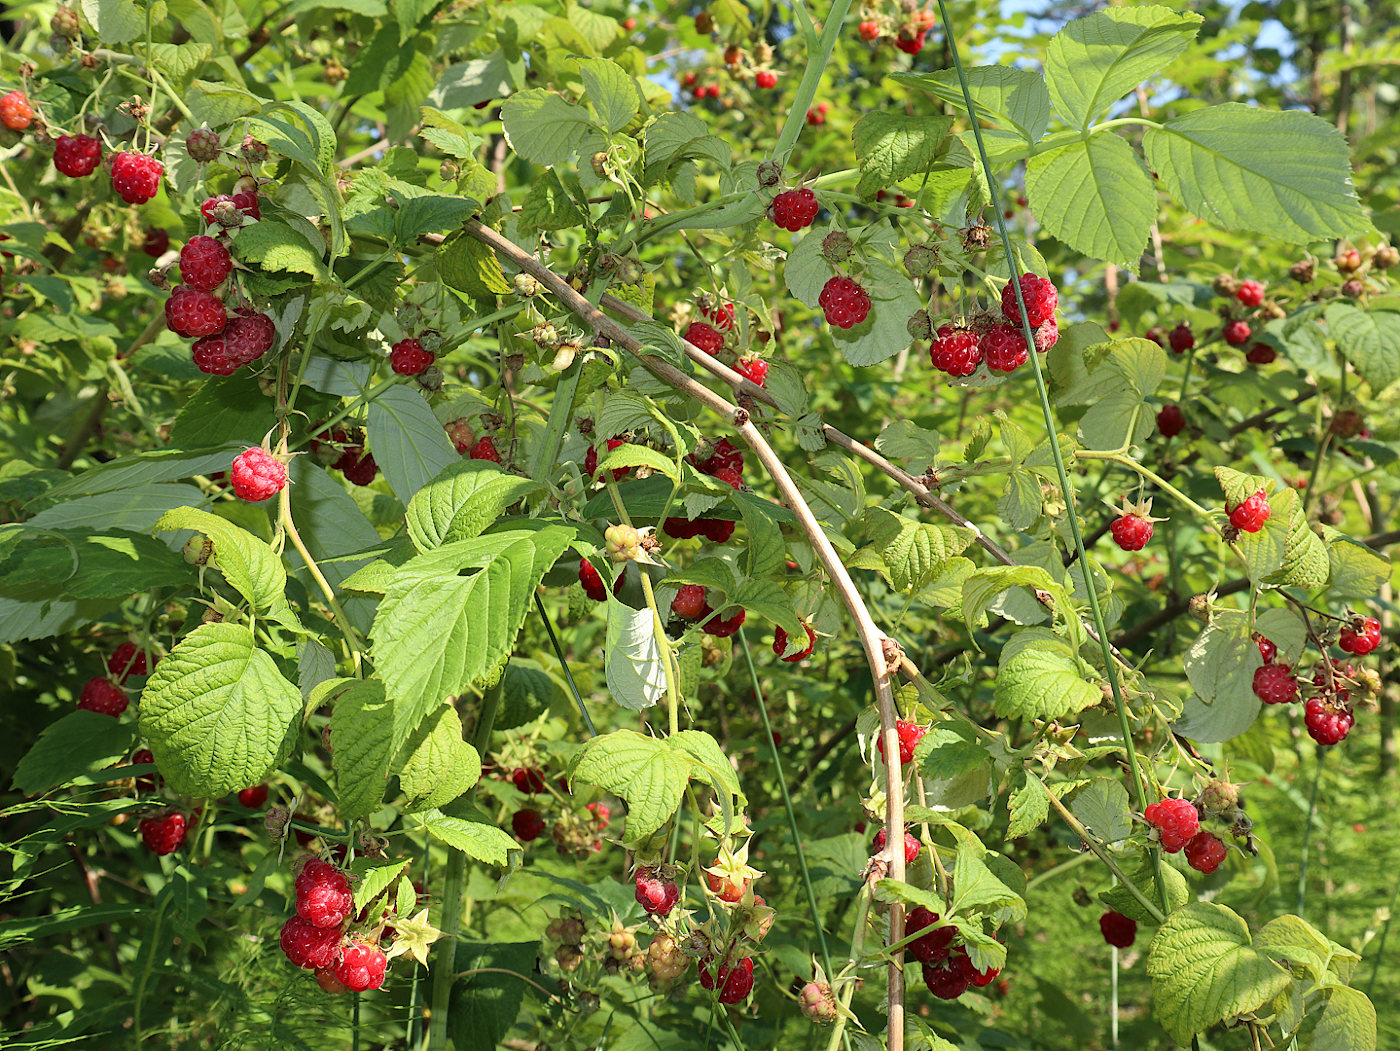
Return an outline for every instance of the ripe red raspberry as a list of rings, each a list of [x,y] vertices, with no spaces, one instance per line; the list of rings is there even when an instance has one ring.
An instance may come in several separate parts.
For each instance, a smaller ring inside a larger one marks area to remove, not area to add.
[[[807,645],[803,648],[796,651],[790,655],[784,656],[788,648],[789,637],[782,627],[775,627],[774,639],[772,647],[773,651],[784,663],[795,663],[806,659],[813,652],[815,643],[815,633],[811,626],[803,623],[807,638]]]
[[[1110,527],[1113,538],[1119,547],[1126,551],[1139,551],[1151,540],[1154,530],[1153,523],[1150,519],[1134,513],[1129,513],[1121,516],[1114,520]]]
[[[1058,342],[1059,334],[1057,320],[1052,316],[1035,329],[1034,336],[1035,348],[1038,353],[1044,354]]]
[[[917,837],[907,830],[904,835],[904,855],[906,864],[912,864],[917,858],[921,849],[921,844]],[[888,830],[882,827],[875,835],[872,846],[872,854],[878,854],[884,850],[888,841]]]
[[[1246,280],[1239,285],[1235,293],[1236,299],[1246,307],[1257,307],[1262,304],[1264,296],[1264,289],[1262,284],[1253,280]]]
[[[336,866],[315,859],[306,865],[295,881],[297,914],[314,926],[322,928],[339,927],[354,910],[353,895],[348,878]]]
[[[598,602],[606,601],[607,589],[598,571],[587,558],[580,558],[579,579],[586,595],[591,599]]]
[[[209,292],[182,285],[173,289],[165,305],[166,326],[179,335],[189,338],[196,338],[216,334],[223,331],[228,321],[224,303]]]
[[[419,374],[435,362],[435,356],[424,349],[419,340],[414,338],[407,338],[394,343],[391,348],[390,359],[392,372],[402,375],[411,376]]]
[[[1337,744],[1347,736],[1354,725],[1354,716],[1349,709],[1324,696],[1318,696],[1309,699],[1305,704],[1304,722],[1308,733],[1319,745],[1328,746]]]
[[[992,983],[1000,973],[1000,968],[990,968],[985,971],[977,971],[965,946],[959,945],[954,947],[951,954],[951,961],[968,980],[972,986],[982,988]]]
[[[703,586],[690,584],[681,585],[670,607],[672,612],[683,619],[695,620],[712,612],[706,601],[706,590]]]
[[[922,970],[925,983],[930,992],[938,998],[946,1000],[955,1000],[965,993],[971,984],[970,978],[954,960],[950,958],[937,965],[924,965]]]
[[[707,319],[716,330],[723,331],[728,331],[733,329],[735,322],[735,306],[731,303],[713,303],[707,308],[703,300],[698,309],[701,316]]]
[[[472,447],[470,453],[470,459],[477,460],[487,460],[498,464],[502,462],[500,455],[496,449],[494,439],[490,436],[482,436]]]
[[[740,489],[743,485],[743,479],[739,472],[729,468],[722,468],[713,472],[712,475],[716,480],[729,485],[734,489]]]
[[[150,791],[156,789],[161,780],[158,774],[135,776],[134,781],[136,788]],[[136,751],[132,754],[130,762],[134,765],[154,764],[154,757],[152,752],[148,749],[143,748]]]
[[[292,916],[283,925],[280,936],[280,945],[289,962],[298,967],[309,969],[330,967],[335,959],[342,939],[342,933],[339,928],[319,928],[299,916]]]
[[[1249,363],[1260,365],[1272,363],[1278,357],[1276,349],[1268,344],[1256,341],[1250,348],[1246,355],[1246,359]]]
[[[119,152],[114,156],[111,166],[112,185],[119,195],[127,204],[142,204],[154,198],[159,191],[163,172],[163,165],[154,158],[141,153],[131,152]]]
[[[681,336],[700,350],[712,355],[717,354],[724,346],[724,337],[715,328],[704,322],[691,322]]]
[[[1261,488],[1242,502],[1229,509],[1229,522],[1243,532],[1256,533],[1261,529],[1272,513],[1265,491]]]
[[[806,116],[806,121],[809,126],[817,126],[824,125],[826,121],[825,112],[821,109],[809,109]],[[821,106],[826,107],[827,103],[822,103]]]
[[[372,454],[365,453],[361,447],[351,447],[337,464],[347,480],[360,487],[368,486],[373,482],[378,472],[377,464]]]
[[[1053,316],[1058,304],[1058,292],[1053,282],[1030,273],[1022,273],[1020,277],[1020,286],[1032,329],[1038,327]],[[1017,307],[1014,286],[1009,282],[1002,290],[1001,303],[1003,315],[1014,326],[1019,326],[1022,317]]]
[[[732,536],[735,530],[736,523],[732,520],[708,517],[699,520],[702,526],[699,535],[703,535],[713,543],[718,544],[726,543]],[[743,621],[743,611],[740,610],[731,630],[723,631],[723,635],[731,635]],[[720,630],[711,630],[707,624],[705,630],[712,634],[721,634]],[[730,624],[716,618],[718,625]]]
[[[770,218],[781,228],[794,232],[798,231],[811,225],[819,212],[820,206],[817,197],[811,189],[805,187],[781,192],[774,197],[769,207]]]
[[[706,885],[710,891],[723,901],[733,903],[740,902],[751,884],[749,879],[738,876],[706,870],[704,874]]]
[[[545,821],[538,811],[526,808],[515,812],[511,820],[512,829],[517,838],[524,842],[530,842],[538,838],[545,831]]]
[[[79,695],[78,708],[110,716],[114,718],[119,717],[128,707],[128,698],[124,691],[110,679],[101,676],[90,679],[83,687]]]
[[[147,674],[148,667],[146,654],[133,642],[127,641],[120,644],[108,659],[107,666],[109,673],[120,682],[125,682],[130,675],[143,676]]]
[[[818,298],[819,304],[823,309],[826,321],[830,324],[843,329],[849,329],[865,320],[871,308],[871,300],[865,289],[849,277],[837,276],[827,280]]]
[[[635,898],[648,914],[665,917],[679,901],[680,891],[675,881],[664,877],[659,871],[648,867],[642,867],[637,870],[635,877]]]
[[[735,366],[735,370],[751,382],[760,387],[765,386],[769,366],[767,362],[760,358],[739,359]]]
[[[277,495],[287,484],[286,466],[261,447],[253,447],[240,454],[233,460],[230,473],[233,492],[240,499],[251,502],[259,502]]]
[[[212,291],[226,280],[232,271],[233,265],[230,253],[221,241],[205,235],[193,236],[182,248],[179,257],[179,266],[182,280],[190,287],[204,291]]]
[[[345,947],[333,969],[336,978],[348,991],[359,992],[380,988],[384,982],[387,965],[387,957],[378,947],[359,941],[353,941]]]
[[[527,794],[539,794],[547,791],[548,783],[543,772],[536,768],[524,767],[518,767],[511,771],[510,779],[513,785],[519,790]]]
[[[726,619],[723,615],[724,610],[714,615],[703,623],[701,627],[703,633],[716,637],[731,637],[743,623],[746,617],[746,610],[741,607],[729,607],[735,611]]]
[[[909,944],[908,954],[921,963],[928,965],[940,963],[949,957],[950,947],[957,933],[957,927],[939,925],[939,915],[922,906],[917,906],[907,914],[905,929],[907,936],[928,928],[933,928]]]
[[[12,131],[22,131],[28,128],[36,114],[23,92],[16,90],[0,97],[0,123]]]
[[[1228,851],[1224,843],[1214,835],[1205,831],[1200,831],[1185,845],[1184,856],[1191,867],[1204,874],[1213,873],[1226,858]]]
[[[689,461],[701,472],[713,475],[716,471],[727,468],[742,472],[744,468],[743,451],[731,444],[727,438],[722,438],[719,442],[715,443],[709,457],[702,461],[697,459],[694,453],[688,456]]]
[[[464,417],[447,422],[444,426],[448,436],[459,455],[466,455],[476,439],[469,420]]]
[[[1029,354],[1021,330],[1005,324],[996,324],[986,331],[979,341],[979,348],[989,369],[1010,374],[1028,361]]]
[[[859,22],[858,29],[858,34],[863,41],[872,42],[878,39],[882,33],[878,22],[871,20],[867,20]]]
[[[1163,407],[1157,414],[1157,423],[1159,432],[1162,436],[1170,438],[1182,432],[1185,425],[1184,415],[1178,405],[1170,404]]]
[[[329,967],[319,967],[314,970],[317,983],[324,991],[338,995],[343,994],[349,991],[346,986],[341,983],[335,975],[334,966]]]
[[[82,134],[74,136],[61,136],[55,141],[54,158],[54,166],[61,174],[73,178],[87,177],[99,166],[102,156],[101,140]]]
[[[200,338],[192,345],[192,360],[196,367],[204,374],[227,376],[237,371],[245,363],[229,351],[224,336],[221,334]]]
[[[265,805],[269,792],[266,784],[258,784],[241,790],[236,794],[241,805],[249,809],[260,809]]]
[[[1157,831],[1162,848],[1169,853],[1178,853],[1199,830],[1199,816],[1194,805],[1187,799],[1168,798],[1145,808],[1144,817]]]
[[[1329,429],[1331,433],[1343,439],[1350,439],[1362,434],[1365,430],[1365,417],[1358,411],[1354,409],[1344,409],[1335,413],[1329,424]]]
[[[777,74],[772,71],[763,70],[757,72],[755,76],[755,82],[757,87],[761,89],[770,89],[776,86],[777,82]]]
[[[1122,949],[1130,947],[1135,941],[1137,930],[1137,921],[1115,911],[1108,911],[1102,915],[1099,922],[1102,935],[1107,944]]]
[[[228,322],[222,334],[228,353],[242,365],[259,359],[272,348],[276,340],[276,325],[268,315],[241,307],[238,314]]]
[[[901,765],[907,765],[913,762],[916,747],[928,731],[928,727],[922,726],[910,721],[898,720],[895,725],[899,740],[899,758]],[[883,757],[885,752],[883,733],[876,738],[876,746]]]
[[[192,159],[200,163],[206,163],[216,160],[221,152],[221,142],[218,134],[207,128],[199,128],[189,132],[186,141],[187,152]]]
[[[158,856],[168,855],[179,849],[185,843],[187,827],[187,819],[184,813],[177,811],[168,811],[163,814],[145,818],[138,824],[139,832],[146,847]]]
[[[711,961],[702,961],[699,970],[701,986],[707,990],[718,989],[718,1002],[725,1004],[735,1004],[743,1001],[751,994],[754,982],[752,957],[745,957],[731,967],[719,967],[717,972],[712,975],[710,969]]]
[[[599,457],[596,446],[590,446],[586,453],[583,465],[585,474],[590,478],[594,478],[597,473]],[[633,474],[635,467],[628,467],[612,468],[612,477],[616,481]],[[605,442],[609,453],[623,445],[628,443],[624,437],[615,436]]]
[[[1263,635],[1256,633],[1253,637],[1258,647],[1261,657],[1266,665],[1273,663],[1277,653],[1277,648],[1276,644]]]
[[[914,32],[908,29],[902,29],[895,40],[895,44],[898,49],[909,55],[915,55],[922,49],[927,34],[923,31]]]
[[[1191,349],[1195,346],[1195,337],[1188,323],[1180,322],[1168,333],[1168,342],[1172,351],[1179,354]]]
[[[983,350],[975,334],[965,329],[945,325],[940,326],[930,348],[931,363],[936,369],[956,377],[965,377],[972,374],[983,359]]]
[[[242,192],[231,195],[223,194],[205,199],[200,206],[200,212],[206,222],[226,227],[238,227],[243,225],[245,218],[260,219],[260,210],[257,194],[253,192]]]
[[[141,251],[156,260],[168,250],[170,240],[169,231],[163,228],[154,228],[146,231],[144,240],[141,246]]]
[[[1233,346],[1239,346],[1249,341],[1252,331],[1248,323],[1241,320],[1231,320],[1222,327],[1222,335],[1226,343]]]
[[[1340,630],[1338,644],[1340,649],[1358,656],[1365,656],[1377,648],[1381,640],[1381,627],[1378,619],[1372,617],[1358,618]]]

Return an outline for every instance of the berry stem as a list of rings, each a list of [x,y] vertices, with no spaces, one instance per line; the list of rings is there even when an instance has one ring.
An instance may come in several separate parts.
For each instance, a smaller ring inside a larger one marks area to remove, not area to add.
[[[788,822],[797,851],[796,856],[824,966],[828,975],[835,974],[825,934],[820,911],[806,860],[803,838],[799,829],[778,747],[774,739],[765,697],[759,681],[749,645],[742,626],[738,635],[771,754]]]
[[[1299,918],[1304,918],[1304,911],[1306,895],[1310,840],[1317,813],[1317,803],[1321,778],[1326,759],[1331,749],[1327,747],[1317,747],[1317,759],[1310,793],[1309,806],[1305,821],[1303,838],[1300,850],[1300,869],[1297,888],[1296,913]]]
[[[597,731],[574,679],[568,662],[556,634],[552,621],[547,612],[538,591],[535,596],[536,605],[543,621],[552,646],[559,661],[570,690],[590,736],[596,736]]]
[[[850,1004],[860,983],[854,974],[840,981],[835,974],[828,972],[828,979],[834,991],[840,986],[838,994],[843,1009],[839,1014],[827,1044],[826,1051],[836,1051],[841,1046],[845,1031]],[[852,941],[850,951],[852,960],[858,960],[863,956],[871,899],[869,884],[864,884],[860,891]]]
[[[1212,512],[1200,505],[1143,464],[1119,451],[1102,452],[1093,450],[1080,450],[1075,453],[1076,459],[1100,460],[1115,463],[1133,470],[1146,480],[1150,481],[1191,511],[1200,518],[1205,526],[1211,531],[1219,533],[1219,527],[1215,524]]]
[[[802,131],[806,126],[806,115],[813,102],[822,76],[829,61],[851,5],[851,0],[834,0],[820,34],[813,48],[809,29],[808,34],[809,52],[806,67],[799,83],[787,117],[773,150],[773,160],[784,169]],[[802,0],[794,0],[794,8],[803,7]]]
[[[1142,774],[1132,734],[1129,718],[1097,589],[1093,586],[1073,490],[1057,435],[1056,424],[1039,355],[1035,350],[1035,341],[1022,291],[1016,256],[1007,228],[981,126],[945,0],[937,0],[947,44],[952,56],[989,193],[991,210],[998,230],[1032,368],[1058,482],[1065,498],[1066,512],[1077,557],[1085,575],[1086,592],[1112,693],[1129,766],[1131,796],[1137,809],[1141,810],[1145,803]]]
[[[349,620],[335,595],[334,591],[305,545],[293,520],[290,501],[290,485],[284,485],[279,494],[279,522],[326,599],[331,610],[344,635],[350,649],[357,676],[362,675],[361,656],[367,652],[366,644]]]

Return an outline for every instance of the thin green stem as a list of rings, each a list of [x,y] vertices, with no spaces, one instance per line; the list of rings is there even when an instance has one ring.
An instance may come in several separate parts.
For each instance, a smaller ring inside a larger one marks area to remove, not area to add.
[[[806,123],[806,116],[814,100],[822,76],[829,61],[851,5],[851,0],[834,0],[813,53],[807,55],[807,63],[783,127],[773,150],[773,160],[782,168],[786,168],[790,155]]]
[[[1146,480],[1156,485],[1202,519],[1204,524],[1213,531],[1219,533],[1212,512],[1195,501],[1150,469],[1131,457],[1117,451],[1103,452],[1092,450],[1078,450],[1075,455],[1080,460],[1101,460],[1115,463],[1133,470]]]
[[[829,977],[834,972],[816,895],[806,860],[802,836],[799,829],[779,751],[775,741],[763,691],[759,681],[752,655],[744,630],[740,627],[738,634],[769,747],[793,841],[796,848],[796,856],[824,966]]]
[[[871,898],[869,884],[861,887],[851,946],[851,958],[855,960],[861,957],[867,929]],[[834,974],[828,973],[827,978],[843,1007],[848,1009],[859,982],[853,974],[839,984]],[[846,1016],[843,1012],[835,1023],[828,1041],[826,1051],[836,1051],[842,1042],[845,1032],[847,1021]]]
[[[1080,854],[1041,873],[1029,880],[1026,887],[1027,892],[1039,885],[1067,871],[1078,867],[1088,862],[1094,855],[1086,853]]]
[[[1160,923],[1165,919],[1165,912],[1157,907],[1126,875],[1092,832],[1085,827],[1042,780],[1042,786],[1045,790],[1050,804],[1075,833],[1106,866],[1140,904]],[[1169,909],[1169,902],[1164,900],[1163,904]]]
[[[1320,782],[1326,758],[1331,749],[1327,747],[1319,747],[1317,759],[1310,795],[1309,805],[1300,852],[1300,870],[1297,890],[1296,913],[1301,919],[1304,915],[1310,840],[1317,809]]]
[[[307,569],[319,587],[344,635],[358,669],[358,655],[367,653],[367,646],[345,613],[336,596],[332,587],[307,549],[295,525],[292,515],[290,501],[290,486],[284,486],[280,495],[280,523],[303,561]]]
[[[540,595],[536,592],[535,599],[536,605],[544,623],[552,646],[563,671],[569,688],[586,726],[590,736],[596,736],[597,731],[575,681],[551,620],[544,606]]]

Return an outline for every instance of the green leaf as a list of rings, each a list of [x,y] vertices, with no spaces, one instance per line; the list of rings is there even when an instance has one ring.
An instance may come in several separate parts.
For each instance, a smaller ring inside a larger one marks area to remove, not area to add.
[[[1149,949],[1147,971],[1152,980],[1154,1015],[1174,1040],[1183,1044],[1213,1024],[1262,1008],[1289,987],[1289,974],[1252,947],[1247,925],[1236,913],[1223,906],[1198,901],[1173,911],[1156,934]]]
[[[499,262],[490,248],[466,234],[458,234],[449,237],[439,248],[436,254],[436,266],[444,283],[475,298],[485,299],[510,293],[512,288],[503,275]]]
[[[682,800],[693,762],[688,754],[671,746],[667,740],[648,737],[631,730],[620,730],[589,739],[570,763],[568,774],[570,783],[582,782],[615,794],[628,803],[627,837],[634,842],[655,833],[674,813]]]
[[[130,0],[82,0],[81,5],[83,15],[96,31],[98,39],[105,45],[118,45],[134,40],[145,33],[145,14]]]
[[[895,590],[903,592],[922,589],[939,576],[946,562],[966,549],[973,536],[970,530],[916,521],[880,508],[869,508],[865,516],[867,530],[881,556]]]
[[[742,805],[746,802],[738,776],[726,754],[715,739],[706,732],[695,730],[683,730],[667,738],[669,745],[690,756],[694,762],[690,777],[705,781],[713,787],[729,792]]]
[[[1068,597],[1063,586],[1054,580],[1045,569],[1037,566],[993,566],[979,569],[962,584],[962,610],[965,623],[974,631],[987,625],[987,608],[996,596],[1011,588],[1020,586],[1050,592],[1063,606],[1068,606]]]
[[[609,590],[607,597],[607,629],[605,645],[605,673],[608,690],[613,700],[623,707],[633,711],[641,711],[656,704],[665,695],[666,681],[662,652],[656,638],[653,613],[648,609],[634,609],[618,600]]]
[[[400,501],[407,505],[421,488],[451,465],[460,463],[461,459],[425,399],[408,386],[394,386],[383,392],[370,403],[367,428],[374,457],[393,491]]]
[[[449,110],[467,109],[479,103],[502,97],[510,93],[512,84],[504,51],[497,50],[486,58],[451,64],[444,70],[428,98],[430,105]],[[459,156],[470,156],[476,151],[472,149]],[[425,119],[425,124],[431,123],[438,126],[436,120],[430,122]]]
[[[1021,784],[1010,792],[1008,798],[1008,827],[1006,838],[1011,840],[1023,837],[1044,823],[1048,819],[1049,797],[1039,779],[1019,773]]]
[[[1071,21],[1051,41],[1046,52],[1045,67],[1048,90],[1057,111],[1072,126],[1086,130],[1095,117],[1144,81],[1162,70],[1192,42],[1203,19],[1195,13],[1179,13],[1163,6],[1117,7]]]
[[[1377,1016],[1375,1007],[1364,993],[1358,990],[1342,986],[1332,988],[1320,1012],[1316,1012],[1300,1045],[1301,1051],[1375,1051],[1377,1044]]]
[[[427,716],[405,744],[398,764],[401,789],[410,801],[407,808],[411,810],[442,807],[474,787],[481,777],[481,761],[476,749],[464,740],[460,716],[451,704],[444,704]]]
[[[1156,906],[1160,908],[1160,901],[1156,886],[1156,874],[1160,872],[1170,905],[1169,914],[1184,905],[1192,896],[1185,876],[1177,869],[1169,865],[1154,866],[1151,861],[1145,860],[1130,877],[1134,885]],[[1099,900],[1109,908],[1133,919],[1139,923],[1157,924],[1157,919],[1121,884],[1099,894]]]
[[[415,494],[409,503],[406,518],[407,531],[418,549],[424,551],[452,542],[471,539],[484,531],[509,507],[540,488],[538,483],[506,472],[490,461],[460,460],[452,464]]]
[[[1152,179],[1127,141],[1115,134],[1103,133],[1048,151],[1029,160],[1026,171],[1026,192],[1035,215],[1047,232],[1080,253],[1136,271],[1157,213],[1157,198]]]
[[[974,66],[964,70],[979,119],[990,124],[989,135],[985,135],[990,152],[996,153],[995,145],[999,141],[1010,140],[1027,147],[1038,141],[1048,126],[1051,114],[1050,99],[1044,79],[1038,72],[1006,66]],[[948,69],[930,73],[898,73],[894,79],[910,82],[966,114],[965,102],[956,70]]]
[[[958,723],[935,726],[930,729],[916,749],[915,760],[924,776],[934,780],[953,780],[975,772],[987,764],[991,757],[987,747],[976,740],[970,728]]]
[[[511,95],[503,105],[501,113],[504,132],[511,147],[520,157],[546,167],[561,165],[571,160],[591,127],[589,115],[583,107],[571,105],[558,95],[543,89],[528,89]]]
[[[584,87],[584,98],[592,109],[604,131],[614,133],[622,130],[634,119],[641,105],[641,98],[636,81],[613,60],[597,58],[581,60],[578,64]]]
[[[904,461],[909,471],[916,474],[938,463],[941,446],[941,439],[937,432],[923,428],[908,420],[898,420],[883,428],[874,445],[884,455]]]
[[[105,535],[83,530],[33,532],[22,530],[16,543],[0,561],[0,590],[18,597],[32,597],[27,593],[39,589],[33,597],[122,598],[157,588],[181,587],[191,582],[191,571],[180,556],[164,544],[143,534],[114,531]]]
[[[514,658],[507,667],[502,680],[502,693],[495,725],[498,730],[512,729],[533,721],[546,711],[559,691],[554,679],[535,662],[524,658]]]
[[[77,709],[45,727],[18,764],[13,775],[13,788],[26,795],[36,795],[66,784],[84,775],[96,774],[116,761],[124,759],[130,754],[136,739],[134,724],[95,712]]]
[[[524,200],[519,217],[520,230],[524,233],[565,229],[582,224],[587,217],[566,191],[555,172],[551,169],[535,182]]]
[[[681,478],[680,472],[675,461],[670,457],[652,448],[633,442],[625,442],[603,456],[599,462],[598,469],[600,474],[605,471],[628,467],[645,466],[653,472],[666,476],[679,485]]]
[[[869,282],[867,290],[872,300],[871,312],[865,321],[850,329],[832,328],[831,335],[848,363],[857,366],[868,366],[878,364],[897,354],[910,343],[907,327],[908,318],[923,307],[921,297],[905,274],[877,258],[869,263],[865,280]]]
[[[382,804],[388,771],[393,724],[392,709],[386,699],[383,683],[373,680],[353,680],[336,694],[331,723],[332,762],[338,791],[337,812],[346,820],[368,816],[378,810]]]
[[[1080,419],[1079,436],[1086,448],[1098,450],[1116,450],[1141,441],[1155,431],[1155,417],[1138,393],[1124,388],[1107,395],[1097,401]]]
[[[300,231],[274,221],[262,221],[241,229],[233,243],[233,253],[241,261],[269,271],[286,271],[321,277],[328,276],[322,261],[323,246],[313,246]]]
[[[303,540],[328,582],[338,590],[343,589],[345,580],[369,562],[369,558],[350,558],[346,556],[374,547],[380,543],[379,534],[341,482],[333,478],[312,457],[302,456],[295,459],[290,467],[292,512]],[[374,603],[367,597],[341,594],[342,609],[356,629],[367,634],[373,619]],[[288,559],[311,588],[309,573],[300,568],[301,560],[295,552],[288,552]]]
[[[1144,146],[1150,167],[1157,172],[1175,198],[1196,215],[1223,228],[1243,230],[1299,244],[1363,233],[1371,226],[1351,184],[1349,148],[1343,135],[1328,121],[1303,111],[1269,111],[1234,102],[1193,111],[1146,132]]]
[[[172,428],[172,440],[186,447],[196,447],[217,442],[241,442],[244,446],[260,443],[267,430],[267,421],[270,404],[262,395],[256,377],[251,376],[209,377],[185,403],[175,418]],[[225,470],[227,465],[209,470]]]
[[[951,906],[959,915],[971,912],[990,913],[1006,912],[1023,918],[1027,912],[1024,899],[998,878],[974,849],[964,844],[959,846],[953,876],[955,892]]]
[[[1102,701],[1100,687],[1087,681],[1070,645],[1047,629],[1030,628],[1016,634],[1003,649],[995,685],[994,709],[1000,716],[1036,719],[1064,719]]]
[[[1338,348],[1377,394],[1400,378],[1400,314],[1381,310],[1365,311],[1346,303],[1333,303],[1327,307],[1325,314],[1328,334],[1336,341]]]
[[[439,811],[432,810],[408,816],[407,821],[416,823],[433,837],[477,861],[499,867],[507,867],[512,853],[519,855],[520,847],[516,840],[499,827],[485,822],[443,815]]]
[[[354,903],[357,910],[361,910],[394,883],[411,863],[405,858],[376,859],[362,854],[355,857],[350,867],[354,889]]]
[[[538,941],[488,944],[458,941],[452,963],[455,978],[452,982],[448,1025],[453,1048],[493,1048],[498,1046],[511,1030],[528,998],[538,995],[529,976],[535,973],[539,951]],[[629,1020],[627,1031],[638,1022]]]
[[[265,543],[221,517],[190,507],[183,507],[166,512],[154,526],[156,532],[191,530],[205,534],[214,544],[213,562],[229,584],[243,596],[257,612],[293,627],[298,623],[286,600],[286,572],[282,562]]]
[[[730,498],[739,508],[744,521],[747,538],[745,553],[745,570],[750,578],[760,578],[786,570],[786,548],[778,520],[773,513],[774,507],[772,503],[753,494],[736,491]]]
[[[142,693],[139,724],[161,772],[174,792],[199,798],[214,798],[259,782],[289,753],[300,725],[302,705],[300,691],[283,677],[271,655],[257,647],[249,629],[232,623],[203,624],[184,639],[153,670]]]
[[[1328,585],[1329,594],[1338,598],[1368,598],[1374,596],[1391,575],[1391,564],[1387,557],[1357,542],[1338,534],[1329,534],[1327,548],[1331,570]]]
[[[155,483],[125,487],[118,491],[104,492],[82,497],[51,506],[28,519],[26,524],[32,528],[59,529],[89,529],[100,530],[123,529],[137,531],[149,531],[164,512],[200,501],[204,495],[196,486],[183,484]]]
[[[1330,565],[1326,546],[1309,523],[1302,501],[1295,490],[1287,489],[1272,497],[1270,502],[1275,514],[1287,523],[1286,548],[1280,569],[1266,579],[1268,583],[1312,590],[1323,587],[1328,581]]]
[[[1071,804],[1071,810],[1082,823],[1107,843],[1114,844],[1127,839],[1132,831],[1132,821],[1126,789],[1119,781],[1099,777],[1076,793]]]
[[[1253,691],[1253,675],[1262,662],[1256,644],[1251,640],[1248,618],[1238,611],[1220,611],[1189,649],[1184,659],[1184,670],[1194,692],[1175,727],[1178,731],[1200,741],[1211,742],[1225,741],[1247,730],[1257,717],[1262,703]]]
[[[534,530],[514,530],[451,543],[411,559],[393,572],[374,621],[372,650],[376,667],[395,706],[395,745],[401,743],[426,715],[447,697],[494,677],[508,657],[542,576],[555,562],[573,535],[571,529],[548,526]]]
[[[937,162],[940,147],[946,138],[954,119],[949,116],[924,117],[885,111],[874,111],[860,118],[855,125],[852,134],[855,151],[862,175],[857,191],[861,196],[871,196],[877,191],[910,176],[923,173]]]

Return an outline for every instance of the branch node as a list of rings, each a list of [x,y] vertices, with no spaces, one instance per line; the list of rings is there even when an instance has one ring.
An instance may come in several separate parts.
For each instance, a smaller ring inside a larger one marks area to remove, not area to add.
[[[750,421],[750,414],[748,410],[739,406],[734,411],[732,419],[735,427],[745,427]]]

